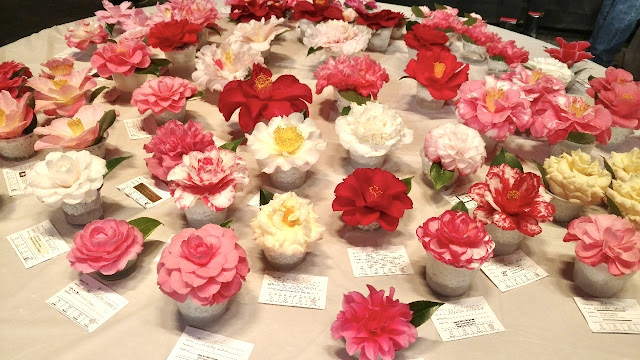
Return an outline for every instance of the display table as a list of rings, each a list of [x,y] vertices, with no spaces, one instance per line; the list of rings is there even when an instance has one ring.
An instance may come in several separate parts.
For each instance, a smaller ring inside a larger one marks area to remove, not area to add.
[[[430,217],[439,215],[452,204],[427,186],[422,173],[419,153],[425,136],[436,126],[457,120],[451,105],[438,112],[423,110],[415,103],[416,83],[413,79],[401,79],[408,60],[404,42],[396,39],[385,53],[368,53],[385,67],[392,80],[381,89],[378,101],[397,110],[414,133],[414,141],[390,155],[383,167],[400,178],[415,176],[410,196],[415,205],[401,220],[396,232],[364,232],[345,225],[331,207],[334,187],[353,171],[349,164],[347,151],[340,145],[333,124],[337,114],[331,88],[314,97],[310,112],[328,145],[297,194],[311,200],[327,232],[315,248],[293,272],[329,277],[326,310],[320,310],[259,304],[258,299],[264,272],[270,270],[260,249],[254,244],[248,223],[259,210],[247,204],[261,186],[269,185],[269,176],[259,173],[255,160],[243,144],[237,152],[247,160],[251,182],[239,193],[229,210],[232,226],[248,254],[251,270],[242,289],[223,318],[204,330],[255,344],[250,359],[281,360],[308,359],[349,359],[343,341],[332,340],[329,328],[341,307],[343,294],[350,291],[366,292],[366,283],[381,289],[396,288],[396,297],[405,302],[423,299],[445,301],[429,289],[424,279],[426,254],[415,234],[415,229]],[[108,176],[101,191],[105,216],[128,220],[142,216],[152,217],[164,223],[146,241],[134,273],[123,280],[108,282],[108,286],[130,302],[94,332],[89,333],[45,303],[48,298],[79,277],[63,254],[26,270],[5,236],[49,219],[68,243],[80,228],[67,224],[60,209],[48,208],[32,195],[9,197],[4,181],[0,181],[0,273],[1,303],[0,354],[3,359],[166,359],[184,329],[175,302],[158,290],[155,257],[171,236],[187,226],[183,214],[170,199],[150,209],[144,209],[115,187],[138,176],[149,174],[144,161],[147,156],[142,147],[150,139],[130,140],[122,120],[141,117],[136,108],[118,99],[115,107],[121,114],[110,131],[106,158],[134,155]],[[522,287],[503,293],[483,274],[478,274],[465,297],[483,296],[507,331],[444,343],[430,321],[418,329],[418,339],[412,346],[397,354],[397,359],[561,359],[640,359],[638,336],[592,333],[573,300],[573,296],[586,296],[572,282],[574,244],[561,241],[567,228],[546,222],[541,235],[523,242],[522,250],[548,273],[548,277]],[[404,245],[415,270],[415,274],[354,278],[350,264],[347,247]],[[0,61],[15,60],[25,63],[35,75],[39,73],[39,64],[67,49],[64,41],[65,25],[59,25],[0,48]],[[307,48],[297,40],[297,31],[290,31],[274,43],[267,65],[276,75],[292,74],[315,90],[313,71],[320,61],[319,53],[306,57]],[[204,100],[189,101],[186,118],[203,123],[205,128],[224,140],[241,137],[236,115],[227,124],[216,107],[217,95],[209,92]],[[524,159],[542,162],[549,154],[549,144],[511,136],[504,146]],[[532,58],[546,55],[543,42],[501,29],[494,29],[505,39],[512,39],[529,50]],[[636,276],[616,298],[640,299],[640,276]],[[629,150],[640,145],[639,137],[632,137],[616,148],[599,148],[597,154]],[[463,191],[473,183],[482,180],[487,170],[486,165],[479,173],[468,177],[456,190]],[[586,61],[587,69],[580,77],[603,76],[604,68]],[[483,66],[471,66],[470,79],[480,79],[486,71]],[[223,39],[234,25],[221,20]],[[0,160],[0,168],[12,167],[20,164]],[[535,171],[532,161],[526,161],[525,170]],[[79,67],[88,66],[88,59],[80,59]],[[32,161],[43,159],[45,154],[40,152]],[[98,85],[110,85],[111,81],[101,80]],[[210,40],[217,43],[221,40],[215,35]],[[582,88],[574,87],[573,92],[582,93]]]

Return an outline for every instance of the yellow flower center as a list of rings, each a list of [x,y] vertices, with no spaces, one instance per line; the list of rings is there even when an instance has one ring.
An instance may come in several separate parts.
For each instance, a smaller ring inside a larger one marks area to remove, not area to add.
[[[55,66],[50,69],[52,75],[57,76],[62,75],[66,75],[70,74],[73,68],[73,65],[69,64],[62,64],[64,65],[59,65]]]
[[[621,84],[625,84],[628,82],[624,80],[625,79],[620,78],[619,77],[616,81]]]
[[[510,190],[507,194],[507,196],[506,196],[508,200],[518,200],[520,196],[520,194],[518,191],[514,190]]]
[[[67,125],[74,137],[79,135],[83,132],[85,131],[84,125],[83,124],[81,120],[77,118],[74,118],[67,121]]]
[[[372,197],[375,199],[384,193],[376,185],[372,185],[370,186],[369,187],[369,191]]]
[[[6,123],[6,112],[2,109],[0,109],[0,127],[5,125]]]
[[[165,17],[167,18],[171,18],[172,14],[172,13],[171,9],[167,8],[165,10]]]
[[[127,49],[122,47],[118,46],[117,50],[115,51],[120,54],[121,53],[126,53],[127,51]]]
[[[270,88],[272,84],[272,82],[271,78],[264,74],[260,74],[262,75],[257,76],[254,81],[254,84],[257,90],[261,90]]]
[[[496,106],[495,101],[500,99],[504,96],[505,92],[503,89],[497,88],[493,88],[488,91],[485,98],[486,105],[490,112],[495,112],[496,108]]]
[[[544,75],[542,71],[538,69],[537,68],[532,74],[529,84],[533,84],[536,82]]]
[[[326,2],[326,0],[315,0],[315,3],[319,5],[324,5]]]
[[[281,152],[291,153],[297,150],[301,146],[305,139],[302,134],[295,126],[291,126],[283,127],[280,126],[275,129],[274,134],[274,141],[276,145]]]
[[[577,97],[571,98],[571,102],[568,110],[574,114],[575,116],[579,118],[583,116],[586,111],[590,108],[590,105],[583,100],[584,99]]]
[[[232,65],[233,64],[234,56],[231,52],[232,51],[227,51],[226,53],[225,51],[224,57],[225,61],[228,65]]]
[[[622,97],[623,99],[628,100],[632,100],[634,98],[632,94],[623,94]]]
[[[439,62],[435,62],[434,65],[434,76],[439,79],[442,78],[443,75],[446,69],[446,65],[443,63]]]
[[[52,81],[53,85],[56,90],[60,90],[63,86],[68,84],[68,81],[65,79],[56,79]]]
[[[284,206],[284,212],[282,220],[284,224],[285,224],[290,227],[298,226],[302,224],[301,223],[299,219],[297,219],[291,220],[290,217],[295,211],[296,210],[289,206]]]

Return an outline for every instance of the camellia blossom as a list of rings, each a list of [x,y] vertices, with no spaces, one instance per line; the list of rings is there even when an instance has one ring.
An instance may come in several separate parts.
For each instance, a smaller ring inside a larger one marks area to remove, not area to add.
[[[332,86],[336,91],[352,90],[364,97],[371,97],[377,100],[377,95],[384,84],[389,82],[389,76],[385,69],[377,62],[366,55],[359,57],[350,57],[347,55],[341,55],[337,57],[330,57],[314,71],[314,76],[317,80],[316,87],[316,93],[320,94],[326,86]]]
[[[50,125],[42,127],[37,127],[34,131],[36,134],[45,136],[37,141],[34,146],[35,150],[40,150],[50,148],[77,149],[83,149],[93,145],[99,134],[99,121],[106,111],[99,105],[85,105],[80,108],[72,118],[58,118],[53,120]]]
[[[228,40],[230,43],[239,42],[248,44],[254,49],[258,51],[265,51],[270,49],[271,43],[275,38],[277,36],[289,30],[286,26],[281,26],[285,20],[284,18],[277,19],[274,15],[270,19],[252,20],[248,22],[238,24],[230,36]]]
[[[213,147],[203,152],[196,151],[183,155],[182,162],[169,171],[167,178],[172,195],[179,209],[184,210],[194,205],[196,201],[200,200],[213,211],[222,211],[231,205],[235,199],[236,189],[240,186],[248,184],[248,173],[245,160],[238,156],[234,151]]]
[[[145,159],[147,167],[153,176],[163,181],[167,181],[167,175],[174,167],[182,162],[183,155],[186,155],[192,152],[206,152],[215,147],[212,132],[205,132],[201,123],[190,121],[184,124],[176,120],[171,120],[157,129],[155,134],[149,143],[145,144],[143,148],[147,153],[151,153],[152,157]]]
[[[570,83],[573,78],[574,74],[567,66],[567,65],[556,59],[552,58],[534,58],[527,63],[527,67],[531,68],[533,71],[538,70],[545,74],[553,76],[561,80],[566,84]]]
[[[397,227],[401,218],[406,210],[413,208],[413,204],[407,193],[407,185],[391,173],[379,168],[358,168],[334,189],[335,195],[332,205],[333,211],[342,211],[342,219],[347,225],[356,226],[360,225],[365,226],[376,222],[388,231],[394,231]]]
[[[462,123],[479,131],[480,133],[499,141],[505,141],[507,136],[514,133],[516,129],[523,132],[530,126],[532,119],[530,104],[521,88],[512,82],[497,79],[493,76],[485,76],[484,80],[475,80],[464,83],[460,88],[460,97],[455,101],[456,113]]]
[[[122,28],[125,32],[128,31],[140,28],[147,28],[153,25],[153,23],[149,17],[143,9],[137,8],[132,8],[130,15],[122,20],[121,24]]]
[[[74,59],[71,57],[66,57],[64,58],[53,58],[44,63],[41,64],[42,68],[40,76],[45,78],[54,79],[59,76],[70,75],[74,68]]]
[[[250,80],[235,80],[228,83],[220,94],[218,106],[226,121],[230,121],[232,115],[239,109],[239,124],[244,133],[251,132],[257,123],[278,116],[286,116],[296,112],[308,111],[308,105],[312,100],[312,91],[307,85],[303,84],[293,75],[281,75],[274,81],[270,70],[258,64],[254,64]]]
[[[529,172],[523,173],[519,168],[513,168],[506,164],[498,166],[491,166],[487,174],[485,181],[474,184],[468,191],[468,195],[478,204],[474,211],[474,217],[482,222],[495,225],[504,230],[517,230],[526,235],[532,237],[542,232],[539,222],[551,221],[555,212],[555,208],[550,202],[552,198],[547,192],[539,175]]]
[[[364,25],[368,27],[373,30],[379,30],[383,28],[391,28],[396,27],[398,23],[404,19],[404,15],[400,12],[396,12],[386,9],[375,12],[358,12],[358,16],[356,19],[356,23],[359,25]]]
[[[67,256],[67,260],[71,263],[71,267],[83,273],[89,273],[97,271],[105,275],[111,275],[124,269],[129,261],[135,259],[142,250],[144,241],[143,234],[135,227],[123,220],[118,220],[111,218],[101,220],[95,220],[85,226],[82,230],[75,233],[73,240],[73,245]]]
[[[514,40],[507,41],[503,41],[486,44],[486,48],[487,54],[494,59],[506,62],[506,64],[510,65],[515,64],[527,63],[529,59],[529,53],[526,49],[517,46]]]
[[[158,78],[149,80],[140,87],[134,90],[132,95],[131,104],[137,107],[140,114],[143,114],[150,109],[155,115],[168,111],[174,113],[179,113],[186,104],[186,100],[197,93],[197,88],[188,81],[181,78],[166,76],[162,76]]]
[[[481,46],[486,46],[491,43],[497,43],[502,41],[501,37],[496,33],[488,30],[486,22],[477,22],[470,26],[462,26],[460,32],[467,37],[465,40],[471,40],[473,44]]]
[[[425,17],[422,21],[423,24],[425,24],[434,29],[447,32],[452,32],[461,33],[464,27],[461,20],[457,15],[459,9],[451,8],[446,10],[437,10],[425,13]]]
[[[568,231],[562,241],[566,242],[577,241],[575,252],[577,259],[587,265],[594,267],[605,263],[610,274],[617,276],[633,273],[640,270],[640,232],[627,220],[611,214],[601,214],[582,217],[572,221],[568,226]]]
[[[339,1],[329,0],[313,0],[313,2],[305,1],[296,1],[293,7],[293,19],[297,21],[305,19],[315,23],[317,23],[329,20],[345,20],[343,14],[343,9],[342,9]]]
[[[114,5],[107,0],[102,0],[102,4],[105,10],[101,10],[94,12],[99,22],[110,24],[117,24],[122,22],[130,17],[133,11],[132,9],[133,5],[130,1],[125,1],[118,5]]]
[[[625,181],[616,179],[612,181],[610,188],[606,188],[606,194],[618,207],[622,215],[630,221],[635,224],[636,228],[640,230],[640,174],[629,176],[629,179]]]
[[[151,47],[159,49],[166,52],[187,47],[199,43],[198,35],[202,30],[202,26],[193,24],[186,20],[171,20],[153,25],[150,29],[148,36],[148,42]]]
[[[209,27],[215,25],[216,21],[221,17],[216,7],[216,2],[211,0],[171,0],[168,4],[177,15],[177,18],[189,21],[190,23],[198,25],[202,27]]]
[[[519,63],[514,69],[503,74],[501,74],[500,79],[504,80],[508,80],[519,86],[522,90],[527,98],[531,103],[532,112],[535,114],[539,101],[547,94],[565,94],[565,83],[559,79],[550,75],[548,75],[539,70],[532,71],[527,69]]]
[[[25,94],[28,89],[24,86],[27,82],[28,78],[32,78],[32,74],[28,67],[21,63],[13,61],[6,61],[1,63],[0,64],[0,91],[5,90],[9,92],[12,97],[16,98]]]
[[[590,97],[595,98],[596,94],[603,91],[608,91],[612,90],[612,84],[617,83],[622,84],[626,84],[633,83],[633,75],[626,70],[613,67],[608,67],[605,71],[605,76],[603,77],[592,78],[588,83],[592,86],[586,90],[587,93]]]
[[[157,266],[158,284],[161,291],[176,301],[182,303],[190,298],[194,303],[205,306],[209,306],[226,302],[240,290],[249,270],[246,251],[238,243],[238,239],[232,229],[224,228],[214,224],[208,224],[199,229],[188,228],[181,231],[172,238],[168,246],[163,250]]]
[[[7,139],[16,138],[22,136],[24,131],[34,120],[34,110],[27,104],[32,94],[28,93],[15,100],[8,91],[2,90],[0,93],[0,139]]]
[[[468,80],[469,70],[469,65],[458,61],[456,56],[450,53],[449,49],[432,48],[429,50],[422,50],[418,52],[417,59],[411,59],[407,65],[405,72],[408,76],[416,80],[418,83],[426,88],[434,99],[443,100],[451,100],[456,96],[462,84]]]
[[[108,43],[99,48],[92,56],[90,62],[92,67],[96,69],[99,75],[104,78],[108,77],[114,74],[121,74],[125,76],[129,76],[133,74],[136,69],[140,69],[147,68],[151,63],[150,57],[152,53],[151,49],[140,40],[121,40],[117,43]]]
[[[636,147],[631,150],[631,151],[624,153],[611,152],[608,162],[615,175],[617,180],[625,182],[629,181],[632,176],[640,175],[640,149]]]
[[[404,41],[408,48],[414,49],[418,51],[423,50],[430,50],[433,48],[449,49],[446,45],[450,39],[444,32],[435,29],[427,24],[420,23],[411,27],[403,37]]]
[[[145,27],[139,27],[141,28],[137,28],[129,30],[125,32],[120,36],[119,41],[130,41],[135,42],[140,41],[144,41],[146,37],[147,37],[149,32],[149,28]]]
[[[608,90],[603,89],[598,92],[595,101],[595,105],[600,105],[609,111],[612,117],[612,124],[619,127],[635,129],[640,129],[640,83],[636,82],[624,83],[615,82],[610,85]]]
[[[545,50],[550,56],[566,64],[570,68],[576,63],[581,61],[590,59],[594,57],[590,52],[583,51],[590,47],[590,43],[587,41],[567,42],[561,37],[556,37],[556,41],[560,48],[549,48]]]
[[[355,10],[356,11],[360,12],[364,12],[368,10],[374,10],[378,8],[377,2],[374,0],[345,0],[344,5]]]
[[[302,42],[307,46],[313,48],[323,48],[336,55],[341,54],[351,55],[363,50],[367,47],[372,34],[372,30],[365,26],[351,24],[344,21],[336,20],[330,20],[310,28],[306,32]]]
[[[438,217],[430,218],[417,228],[416,234],[426,252],[430,254],[435,259],[443,263],[459,268],[471,270],[477,269],[492,258],[495,244],[482,222],[472,218],[465,212],[447,210]]]
[[[231,10],[229,17],[233,20],[240,22],[247,22],[253,20],[260,20],[264,18],[270,18],[274,16],[278,18],[283,18],[288,10],[290,10],[293,4],[289,4],[284,1],[260,0],[245,0],[231,3]]]
[[[347,353],[353,356],[360,351],[359,360],[376,360],[380,358],[384,360],[391,360],[395,358],[395,352],[406,348],[417,339],[417,329],[410,323],[413,313],[410,309],[409,305],[393,299],[396,290],[391,286],[388,297],[383,290],[376,290],[372,285],[367,285],[370,294],[366,297],[361,293],[354,291],[345,294],[342,303],[342,309],[338,314],[336,319],[331,326],[331,334],[334,339],[345,339]]]
[[[85,50],[89,44],[101,44],[107,42],[108,35],[100,23],[88,20],[81,20],[76,22],[73,27],[69,27],[65,36],[66,43],[69,47],[81,50]]]
[[[466,176],[476,172],[482,165],[486,158],[485,144],[477,130],[473,129],[461,124],[447,123],[432,130],[425,139],[423,150],[426,157],[432,162],[437,162],[441,163],[443,169],[451,171],[458,171],[461,176]]]
[[[195,65],[197,70],[191,75],[196,85],[199,90],[222,91],[225,85],[231,81],[236,80],[242,80],[246,78],[254,64],[264,65],[264,60],[260,52],[256,50],[247,44],[239,42],[230,43],[226,41],[219,46],[213,44],[204,46],[196,55]]]
[[[35,77],[28,80],[27,84],[36,91],[34,94],[36,102],[35,111],[42,111],[47,115],[52,116],[56,115],[68,117],[74,116],[82,106],[86,105],[88,95],[91,90],[97,86],[96,80],[92,77],[88,75],[90,68],[82,70],[73,71],[69,74],[60,76],[53,79],[42,77]]]

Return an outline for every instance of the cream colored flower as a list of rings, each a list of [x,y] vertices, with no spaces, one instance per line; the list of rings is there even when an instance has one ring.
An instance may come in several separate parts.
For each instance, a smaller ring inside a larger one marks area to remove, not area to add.
[[[352,24],[339,20],[330,20],[319,24],[306,30],[303,42],[306,46],[314,48],[321,47],[334,54],[342,54],[351,55],[363,50],[367,47],[372,34],[372,30],[365,26]]]
[[[351,103],[351,109],[349,114],[338,117],[335,122],[335,128],[342,146],[346,149],[358,155],[367,157],[380,156],[387,154],[389,151],[394,150],[405,144],[409,144],[413,139],[413,131],[405,127],[403,120],[395,111],[382,104],[370,101],[362,105]]]
[[[247,145],[253,154],[263,172],[271,174],[279,167],[284,172],[294,167],[306,172],[319,159],[320,151],[325,149],[327,143],[322,138],[321,133],[316,127],[312,119],[305,119],[301,113],[294,113],[285,117],[275,117],[270,120],[268,125],[262,122],[257,124],[252,133],[247,136],[248,141]]]
[[[547,173],[546,177],[551,191],[556,196],[574,203],[578,203],[584,205],[593,205],[600,204],[604,197],[604,193],[611,182],[611,176],[606,170],[602,169],[597,161],[593,161],[589,155],[579,150],[572,151],[571,155],[565,153],[558,157],[551,157],[544,162],[544,167]]]
[[[640,149],[635,148],[626,153],[620,153],[612,152],[608,161],[608,162],[613,170],[617,180],[628,181],[632,176],[640,174]]]
[[[235,80],[242,80],[249,74],[254,63],[264,65],[264,60],[260,52],[252,48],[247,44],[239,42],[232,43],[225,41],[219,47],[214,44],[205,46],[197,53],[195,61],[196,70],[192,75],[193,80],[199,90],[221,91],[228,82]]]
[[[610,197],[618,207],[625,217],[635,224],[636,228],[640,229],[640,173],[632,176],[627,180],[622,181],[620,180],[613,180],[612,188],[607,189],[606,193],[608,197]]]
[[[554,76],[562,81],[567,84],[571,81],[573,77],[573,73],[567,66],[567,65],[556,59],[549,57],[538,57],[540,58],[535,58],[529,61],[527,65],[535,70],[539,69],[539,70],[548,75]]]
[[[254,232],[254,238],[257,244],[263,248],[266,253],[276,254],[299,255],[306,252],[309,245],[322,238],[325,227],[318,223],[319,216],[314,212],[313,207],[309,200],[298,197],[295,193],[289,192],[282,194],[275,194],[272,200],[267,204],[262,206],[259,212],[250,224]]]
[[[284,23],[285,19],[284,17],[279,19],[273,16],[268,21],[263,17],[260,21],[254,20],[245,23],[241,23],[237,25],[234,31],[230,36],[228,42],[233,43],[239,42],[249,45],[254,49],[261,52],[270,49],[271,43],[277,35],[281,34],[289,30],[286,26],[279,26]]]

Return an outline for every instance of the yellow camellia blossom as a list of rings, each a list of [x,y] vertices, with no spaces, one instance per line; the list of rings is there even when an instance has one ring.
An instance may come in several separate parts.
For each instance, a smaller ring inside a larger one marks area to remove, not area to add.
[[[571,155],[565,153],[557,157],[551,157],[544,162],[544,167],[547,173],[547,179],[551,192],[555,195],[570,202],[587,206],[599,204],[603,201],[605,191],[611,182],[611,176],[606,170],[601,168],[598,161],[593,161],[591,156],[579,150],[572,151]]]
[[[620,153],[612,152],[608,161],[615,174],[616,180],[627,181],[633,176],[640,174],[640,149],[635,148],[630,151],[625,153]]]
[[[612,188],[607,189],[606,193],[609,198],[611,198],[618,207],[623,215],[629,220],[635,224],[636,228],[640,229],[640,174],[632,175],[627,181],[613,180]]]

